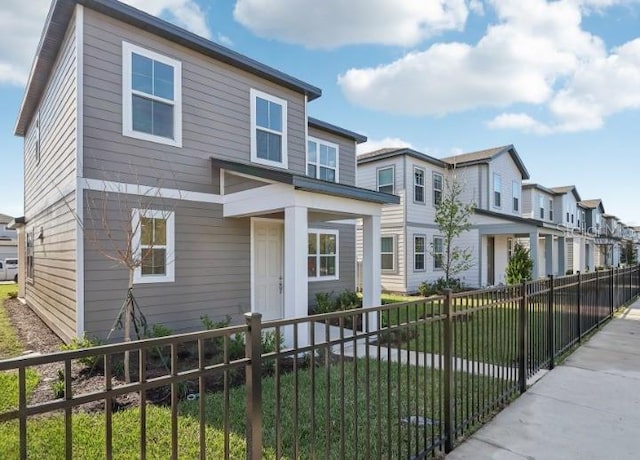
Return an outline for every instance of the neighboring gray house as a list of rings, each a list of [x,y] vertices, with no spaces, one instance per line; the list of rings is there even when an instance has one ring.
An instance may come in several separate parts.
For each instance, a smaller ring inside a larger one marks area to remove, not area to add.
[[[150,323],[164,323],[176,331],[199,328],[201,314],[218,320],[228,314],[237,320],[244,311],[260,311],[266,319],[306,315],[315,292],[355,289],[355,218],[364,221],[364,305],[378,305],[380,286],[379,253],[381,206],[399,201],[395,195],[357,188],[355,147],[365,137],[308,116],[308,103],[322,95],[320,89],[114,0],[57,0],[52,3],[16,125],[15,134],[24,137],[25,215],[18,227],[25,239],[19,255],[26,272],[19,291],[29,305],[65,340],[84,334],[105,337],[127,292],[128,270],[116,265],[104,255],[123,246],[131,233],[134,253],[145,255],[144,264],[134,272],[137,299]],[[300,341],[304,343],[306,331],[300,331]]]
[[[472,227],[455,241],[456,246],[471,249],[473,256],[473,267],[456,276],[467,286],[476,287],[505,283],[505,271],[514,242],[520,239],[536,249],[532,252],[536,272],[543,276],[545,272],[554,273],[558,270],[558,257],[553,242],[563,241],[563,233],[553,226],[525,217],[521,183],[530,175],[513,145],[499,147],[438,159],[408,148],[388,148],[358,155],[358,186],[395,194],[400,197],[400,203],[385,205],[382,213],[381,268],[382,289],[395,292],[416,292],[421,281],[433,282],[444,276],[437,252],[442,250],[443,240],[435,221],[435,207],[446,190],[446,181],[454,176],[464,187],[462,201],[475,204],[475,211],[471,219]],[[556,260],[556,268],[550,265],[552,260]],[[364,252],[359,247],[358,257]]]
[[[7,258],[13,258],[17,257],[17,234],[16,230],[11,228],[10,224],[13,220],[12,217],[4,214],[0,214],[0,260]]]

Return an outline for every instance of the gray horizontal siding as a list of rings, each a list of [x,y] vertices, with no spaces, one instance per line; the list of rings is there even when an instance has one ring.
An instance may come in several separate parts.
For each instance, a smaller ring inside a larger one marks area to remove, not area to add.
[[[155,185],[160,181],[166,187],[212,193],[212,180],[209,160],[211,156],[243,162],[250,162],[250,88],[258,89],[288,101],[288,163],[292,171],[304,174],[306,161],[304,96],[242,71],[90,10],[85,10],[84,57],[85,61],[84,92],[84,145],[85,149],[84,170],[85,177]],[[182,78],[183,148],[178,148],[122,136],[122,40],[127,41],[176,59],[182,62]]]
[[[139,284],[135,286],[135,296],[149,323],[164,323],[176,332],[202,328],[200,317],[205,314],[216,321],[230,314],[236,322],[240,320],[240,315],[250,309],[250,219],[223,219],[221,205],[171,200],[156,201],[153,197],[149,197],[153,204],[142,202],[138,197],[109,195],[105,207],[100,193],[87,191],[88,203],[95,203],[95,208],[106,211],[85,219],[85,325],[88,335],[104,337],[110,328],[126,294],[128,279],[128,270],[107,259],[111,245],[101,223],[101,215],[106,215],[115,240],[120,244],[130,223],[131,208],[137,207],[171,210],[175,212],[175,283]]]
[[[34,119],[30,123],[24,139],[24,197],[26,230],[30,232],[35,231],[34,252],[34,281],[25,284],[25,299],[37,314],[62,338],[67,341],[76,335],[76,222],[73,210],[75,206],[75,193],[71,191],[76,182],[76,168],[77,110],[75,25],[72,20],[38,107],[40,130],[40,164],[35,163],[36,133]],[[43,239],[37,239],[42,230]]]

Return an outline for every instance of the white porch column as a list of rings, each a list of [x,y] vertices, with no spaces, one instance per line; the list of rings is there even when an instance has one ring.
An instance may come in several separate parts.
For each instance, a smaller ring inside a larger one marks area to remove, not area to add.
[[[308,275],[307,268],[308,246],[308,215],[306,207],[293,206],[285,208],[284,231],[284,306],[285,318],[303,317],[308,315]],[[298,346],[305,346],[309,344],[309,328],[305,325],[301,325],[298,329]],[[293,331],[285,331],[285,343],[293,345]]]
[[[564,236],[558,238],[558,271],[557,276],[561,276],[565,275],[566,271],[566,240]]]
[[[555,250],[553,242],[553,235],[545,235],[545,268],[546,270],[545,275],[549,275],[554,274],[554,254]]]
[[[533,280],[537,280],[540,276],[538,254],[539,256],[539,235],[537,231],[529,234],[530,240],[530,256],[532,260],[533,264],[532,275]]]
[[[380,252],[381,248],[380,221],[380,216],[365,216],[363,219],[363,244],[362,277],[363,307],[372,307],[380,305],[381,291],[381,256]],[[377,314],[370,314],[368,319],[370,332],[379,328]]]

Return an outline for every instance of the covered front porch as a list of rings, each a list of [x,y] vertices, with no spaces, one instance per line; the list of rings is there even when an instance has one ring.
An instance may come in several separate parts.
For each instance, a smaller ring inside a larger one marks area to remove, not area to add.
[[[350,186],[313,179],[289,172],[232,162],[212,159],[212,165],[220,171],[220,190],[223,197],[223,214],[225,218],[251,219],[251,311],[261,313],[265,320],[308,316],[310,289],[321,283],[330,291],[342,287],[345,278],[353,280],[349,285],[351,290],[355,290],[355,224],[357,219],[362,219],[364,244],[363,277],[363,307],[376,306],[380,303],[380,217],[382,204],[398,202],[396,196]],[[309,329],[299,328],[296,339],[298,346],[309,342]],[[353,253],[354,264],[340,264],[340,257],[348,257],[340,252]],[[341,235],[349,232],[354,236],[353,244],[340,244]],[[375,316],[368,318],[370,328],[376,328]],[[245,187],[238,187],[238,179],[244,179]],[[233,177],[233,187],[229,186],[229,177]],[[286,342],[293,337],[285,337]]]

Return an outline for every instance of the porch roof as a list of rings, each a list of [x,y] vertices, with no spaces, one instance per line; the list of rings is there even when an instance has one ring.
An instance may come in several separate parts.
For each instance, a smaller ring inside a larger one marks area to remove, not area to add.
[[[275,182],[291,185],[298,190],[335,196],[363,201],[380,204],[399,204],[400,200],[398,196],[353,186],[320,180],[286,170],[282,170],[261,166],[232,161],[211,157],[211,165],[215,168],[219,168],[240,173]]]

